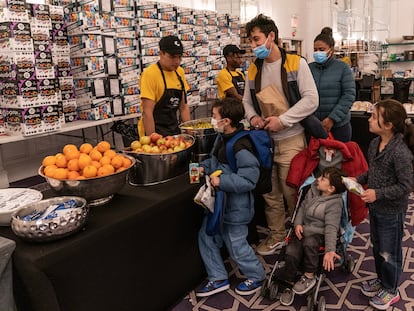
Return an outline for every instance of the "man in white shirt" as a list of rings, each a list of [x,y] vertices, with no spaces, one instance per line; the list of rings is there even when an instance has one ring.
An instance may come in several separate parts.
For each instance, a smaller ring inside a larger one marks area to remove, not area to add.
[[[246,119],[250,121],[252,127],[268,130],[275,143],[273,172],[272,173],[272,192],[263,195],[266,204],[265,209],[267,223],[270,230],[268,237],[259,244],[256,250],[261,255],[273,254],[276,250],[282,246],[286,235],[285,224],[286,215],[292,216],[295,204],[296,189],[287,186],[285,182],[292,158],[306,146],[306,141],[304,133],[304,127],[300,124],[318,108],[318,93],[310,70],[305,60],[299,56],[288,54],[278,46],[278,29],[273,20],[261,14],[246,24],[246,30],[251,42],[251,46],[256,57],[256,61],[250,65],[243,99],[243,103],[246,113]],[[261,110],[255,94],[272,84],[283,97],[289,105],[287,111],[279,115],[265,115]],[[288,205],[286,210],[284,202]]]

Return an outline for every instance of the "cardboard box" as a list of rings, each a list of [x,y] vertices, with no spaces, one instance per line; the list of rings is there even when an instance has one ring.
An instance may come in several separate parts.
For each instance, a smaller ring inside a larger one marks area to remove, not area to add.
[[[59,107],[56,103],[55,105],[45,105],[41,107],[41,118],[43,130],[45,132],[52,132],[57,130],[61,128],[61,125],[59,115]]]
[[[22,134],[23,136],[27,136],[39,134],[45,132],[42,126],[41,115],[41,107],[32,107],[30,108],[21,108],[23,109],[15,108],[9,108],[5,109],[5,132],[10,135],[17,135]]]

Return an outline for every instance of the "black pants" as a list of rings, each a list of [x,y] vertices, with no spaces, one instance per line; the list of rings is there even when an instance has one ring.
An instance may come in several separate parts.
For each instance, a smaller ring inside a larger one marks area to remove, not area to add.
[[[324,235],[314,235],[303,238],[299,241],[295,235],[287,246],[285,258],[286,264],[280,273],[278,277],[283,280],[289,282],[295,282],[298,272],[306,272],[313,273],[317,272],[319,263],[319,251],[320,247],[324,245]]]

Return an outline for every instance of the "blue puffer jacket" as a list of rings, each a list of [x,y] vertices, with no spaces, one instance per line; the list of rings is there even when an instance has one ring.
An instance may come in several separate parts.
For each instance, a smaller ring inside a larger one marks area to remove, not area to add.
[[[328,117],[334,121],[334,127],[339,127],[344,125],[350,121],[351,117],[350,109],[354,101],[355,101],[356,91],[355,81],[351,70],[347,64],[341,61],[331,57],[328,61],[322,64],[319,64],[315,62],[309,64],[312,73],[319,93],[319,106],[314,114],[320,121]]]
[[[219,161],[216,151],[211,153],[211,157],[200,163],[204,169],[204,173],[209,175],[216,170],[220,169],[223,171],[220,177],[220,184],[219,189],[227,193],[227,203],[224,216],[224,223],[231,224],[248,224],[252,219],[254,215],[254,196],[252,192],[256,186],[260,174],[259,163],[255,155],[246,149],[240,149],[240,144],[243,143],[243,137],[235,143],[234,150],[241,150],[235,152],[237,168],[237,173],[234,173],[226,161]],[[224,144],[220,144],[218,148],[225,148],[225,142],[229,139],[229,136],[219,134],[219,140],[222,136]],[[223,151],[218,150],[218,154],[223,154]]]

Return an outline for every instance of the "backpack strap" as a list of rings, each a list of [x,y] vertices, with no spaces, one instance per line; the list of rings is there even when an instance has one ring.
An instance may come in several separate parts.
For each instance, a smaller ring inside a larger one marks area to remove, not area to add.
[[[237,132],[234,136],[230,138],[226,145],[226,157],[230,167],[231,168],[233,172],[237,172],[236,159],[235,160],[234,150],[234,146],[237,141],[241,138],[247,135],[249,135],[249,132],[245,130],[240,130],[242,131]]]

